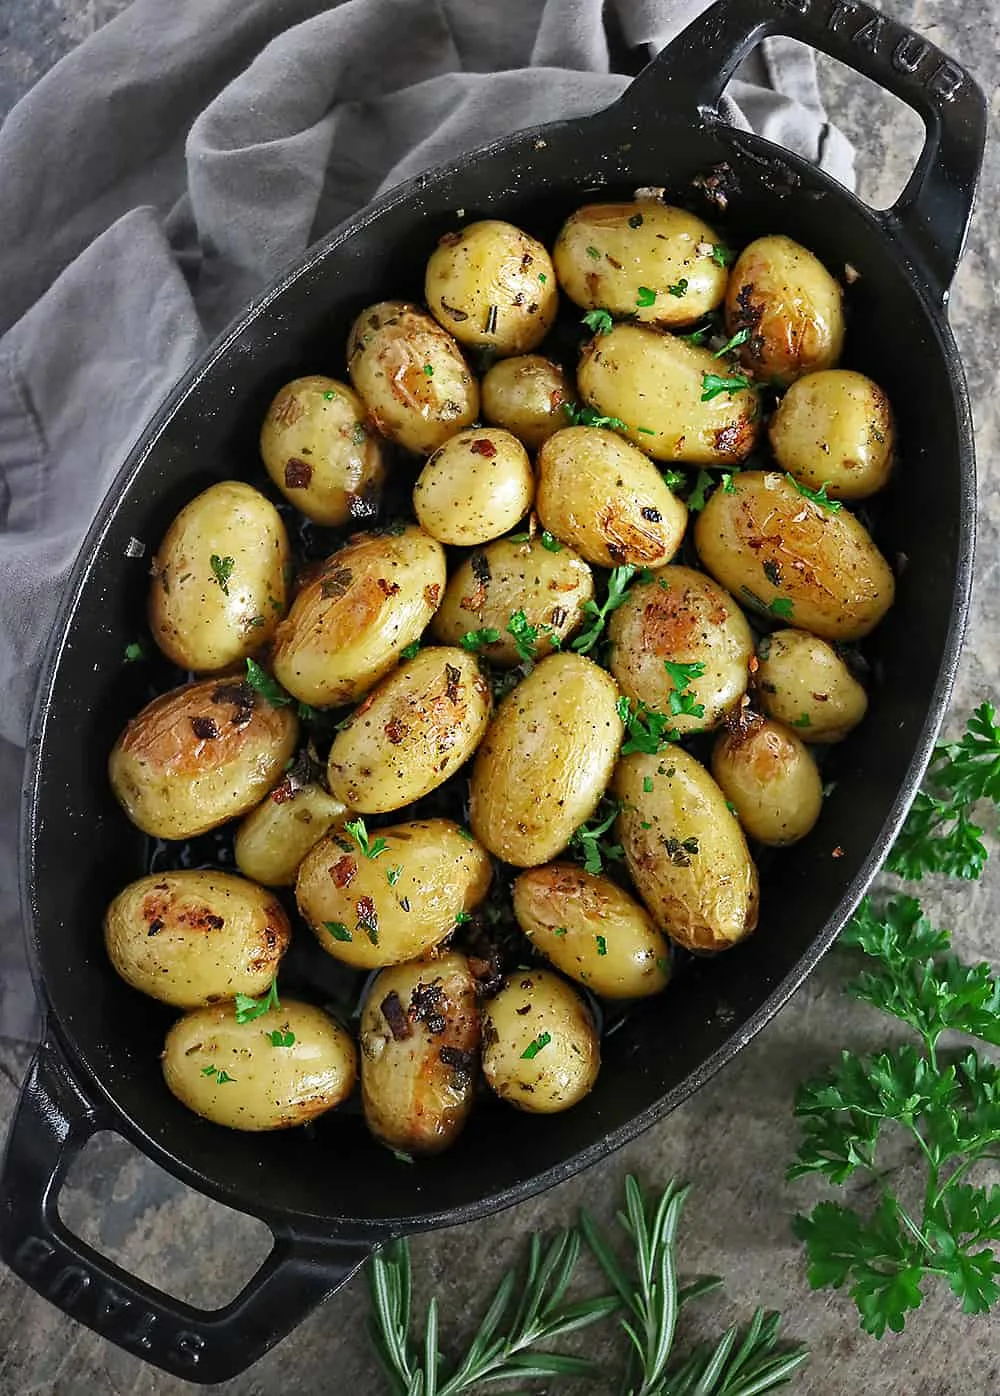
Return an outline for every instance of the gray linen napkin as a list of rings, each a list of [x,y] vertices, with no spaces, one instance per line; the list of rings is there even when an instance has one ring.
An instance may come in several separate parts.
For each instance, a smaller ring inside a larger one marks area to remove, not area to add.
[[[0,133],[0,668],[0,1036],[33,1037],[38,1021],[23,956],[16,890],[17,791],[38,664],[63,587],[82,537],[135,437],[172,384],[243,304],[315,240],[383,190],[431,165],[522,126],[594,112],[616,99],[630,79],[613,71],[599,0],[343,0],[135,0],[132,7],[60,63],[14,108]],[[826,120],[809,51],[780,38],[765,43],[730,90],[726,116],[822,164],[845,184],[854,185],[852,148]],[[705,8],[705,0],[614,0],[608,8],[627,47],[654,54]]]

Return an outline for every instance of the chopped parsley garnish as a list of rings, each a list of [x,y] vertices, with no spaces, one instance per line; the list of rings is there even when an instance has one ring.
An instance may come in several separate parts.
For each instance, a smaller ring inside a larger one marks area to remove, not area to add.
[[[433,365],[430,363],[425,363],[423,366],[423,374],[429,378],[433,377],[434,371]]]
[[[399,866],[388,867],[386,874],[388,885],[392,887],[396,886],[403,872],[403,868],[400,864]]]
[[[645,776],[643,779],[643,789],[644,793],[652,793],[654,788],[654,782],[652,776]]]
[[[586,248],[586,254],[591,258],[595,260],[599,260],[601,256],[600,250],[592,245],[588,245]]]
[[[605,334],[611,331],[614,323],[611,314],[605,309],[598,308],[590,311],[582,317],[582,323],[596,334]]]
[[[248,658],[246,662],[246,679],[250,686],[274,707],[288,706],[296,701],[285,689],[254,660]],[[311,716],[316,711],[303,704],[299,704],[300,713],[304,708]]]
[[[672,284],[667,286],[667,293],[673,297],[680,298],[684,297],[688,291],[689,283],[686,278],[680,278],[677,283]]]
[[[697,513],[704,509],[707,499],[707,495],[714,483],[712,476],[706,470],[700,469],[696,478],[694,487],[686,501],[689,511]]]
[[[683,471],[671,469],[667,469],[662,472],[663,478],[665,483],[672,492],[676,492],[681,487],[685,484],[687,477]]]
[[[810,716],[807,712],[803,712],[797,719],[795,719],[792,725],[799,728],[807,728],[811,726],[811,720]]]
[[[787,620],[793,616],[794,604],[792,598],[777,598],[768,603],[768,609],[775,615]]]
[[[460,638],[460,646],[470,653],[476,653],[487,645],[495,643],[501,639],[501,632],[495,628],[486,627],[480,629],[467,631]]]
[[[604,602],[600,605],[589,599],[584,602],[581,609],[586,616],[591,617],[591,624],[572,641],[572,649],[579,654],[588,654],[600,638],[609,615],[623,603],[629,584],[637,570],[634,564],[625,564],[612,570],[609,575],[607,596]]]
[[[558,649],[561,643],[552,625],[533,626],[529,623],[522,609],[512,613],[505,630],[513,639],[518,656],[522,663],[533,664],[536,658],[536,647],[540,630],[547,632],[554,647]]]
[[[724,244],[717,243],[712,246],[711,258],[719,267],[727,268],[735,262],[737,255],[735,251]]]
[[[210,558],[210,564],[215,580],[224,594],[229,596],[229,585],[235,566],[235,559],[230,556],[222,557],[213,553]]]
[[[277,990],[277,977],[272,980],[266,995],[258,999],[244,994],[237,994],[235,998],[235,1014],[237,1023],[242,1024],[250,1022],[272,1010],[280,1008],[280,1004]]]
[[[636,426],[636,432],[643,434],[656,435],[657,433],[655,429],[651,429],[643,426]]]
[[[359,817],[351,821],[346,821],[343,827],[357,845],[364,856],[373,860],[385,852],[388,846],[385,839],[377,836],[374,841],[370,840],[363,818]]]
[[[705,672],[705,666],[703,662],[683,663],[664,661],[664,667],[674,687],[668,696],[671,715],[689,715],[699,719],[704,717],[704,705],[696,701],[696,696],[688,686],[691,680],[702,677]]]
[[[648,308],[654,305],[656,298],[656,290],[643,286],[638,286],[637,292],[636,304],[638,308]]]
[[[721,481],[723,492],[728,494],[732,494],[736,492],[735,486],[733,482],[733,473],[722,473]]]
[[[602,819],[600,808],[591,822],[580,825],[573,834],[569,843],[583,854],[585,871],[595,875],[602,872],[605,860],[622,860],[623,852],[621,846],[605,841],[602,836],[609,830],[620,811],[619,802],[606,797],[602,803],[604,812],[609,810]]]
[[[419,651],[420,646],[418,641],[414,641],[403,648],[400,653],[402,659],[409,660],[415,657]]]
[[[552,553],[557,553],[562,550],[563,544],[550,533],[546,530],[542,530],[540,540],[543,548]]]
[[[715,331],[717,324],[717,318],[714,314],[710,314],[705,323],[686,333],[675,336],[695,346],[703,346]]]
[[[714,352],[713,357],[717,359],[722,358],[732,353],[748,341],[750,337],[750,330],[745,327],[737,331],[721,348]]]
[[[210,1065],[202,1069],[202,1075],[209,1077],[215,1077],[218,1084],[224,1084],[233,1082],[237,1079],[230,1075],[223,1069],[218,1068],[214,1065]]]
[[[546,284],[547,280],[547,275],[544,273],[538,273],[538,280],[542,285]]]
[[[607,943],[606,938],[602,935],[596,935],[596,944],[598,956],[607,956]]]
[[[679,734],[671,726],[669,718],[639,701],[633,701],[622,695],[616,702],[617,711],[626,728],[626,738],[621,749],[621,754],[626,755],[636,752],[647,754],[657,754],[668,741],[677,740]]]
[[[732,393],[753,387],[751,380],[744,375],[739,374],[723,377],[714,374],[703,373],[702,386],[701,402],[707,402],[724,393]]]
[[[140,642],[132,642],[126,646],[124,653],[125,661],[130,663],[145,659],[145,650],[143,646]]]
[[[454,917],[454,921],[457,926],[471,922],[473,918],[471,914],[463,910],[459,910]]]
[[[841,501],[829,499],[827,492],[828,482],[823,482],[819,490],[813,490],[799,482],[794,476],[788,473],[787,478],[797,491],[806,498],[830,512],[835,513],[840,511],[842,507]]]
[[[528,1045],[521,1055],[521,1059],[528,1060],[533,1060],[543,1048],[547,1046],[551,1041],[551,1035],[547,1032],[542,1032]]]
[[[351,932],[345,924],[341,922],[336,922],[324,921],[322,924],[334,939],[341,942],[351,942],[353,939]]]
[[[556,936],[563,937],[567,935],[567,928],[563,926],[553,928],[554,933]]]
[[[323,398],[326,400],[333,400],[338,396],[336,392],[331,390],[323,392]]]
[[[273,1047],[287,1048],[293,1046],[296,1040],[294,1032],[290,1030],[275,1029],[268,1034],[269,1039]]]
[[[602,416],[593,408],[587,405],[579,405],[573,402],[565,402],[561,404],[563,413],[567,416],[572,425],[598,427],[620,430],[627,430],[625,422],[614,416]]]

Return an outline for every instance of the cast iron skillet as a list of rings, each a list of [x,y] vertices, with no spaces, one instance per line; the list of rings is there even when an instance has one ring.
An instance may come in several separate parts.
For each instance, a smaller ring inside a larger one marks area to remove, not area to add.
[[[551,1187],[656,1123],[723,1065],[773,1016],[823,954],[880,865],[921,778],[951,687],[968,605],[975,511],[973,446],[966,386],[943,311],[970,217],[984,140],[985,100],[968,75],[924,40],[865,5],[821,0],[723,0],[649,65],[616,104],[594,116],[521,133],[408,183],[335,232],[248,310],[177,387],[132,452],[90,533],[74,572],[39,686],[22,823],[24,919],[48,1027],[15,1114],[0,1182],[0,1253],[14,1270],[65,1312],[146,1360],[194,1381],[217,1381],[242,1371],[349,1277],[382,1238],[476,1218]],[[605,1063],[594,1094],[566,1116],[531,1118],[498,1108],[476,1112],[458,1148],[437,1160],[407,1168],[370,1140],[359,1117],[334,1113],[314,1130],[255,1136],[226,1131],[192,1116],[163,1088],[158,1057],[170,1012],[128,989],[107,964],[98,927],[107,902],[143,869],[144,839],[126,823],[108,788],[104,763],[117,731],[148,697],[122,649],[141,630],[148,562],[126,557],[130,536],[155,543],[179,505],[216,479],[245,473],[264,408],[278,385],[299,372],[340,369],[347,327],[361,306],[389,295],[419,295],[424,261],[440,233],[456,225],[455,212],[506,217],[546,239],[584,198],[627,195],[638,185],[665,185],[676,198],[690,195],[690,178],[724,160],[737,178],[725,224],[730,241],[778,230],[799,239],[836,269],[849,261],[862,275],[851,291],[850,362],[884,385],[898,413],[904,460],[880,514],[879,541],[890,559],[905,553],[897,603],[867,648],[878,676],[869,717],[843,750],[838,783],[815,834],[776,860],[763,888],[764,921],[756,937],[714,962],[698,962],[668,999],[650,1002],[605,1043]],[[231,1304],[202,1313],[129,1276],[69,1233],[58,1218],[57,1197],[71,1159],[97,1129],[117,1130],[187,1184],[267,1222],[276,1240],[268,1260]],[[928,135],[916,171],[895,207],[877,215],[803,160],[721,122],[717,102],[738,64],[763,36],[791,34],[845,62],[897,94],[924,118]]]

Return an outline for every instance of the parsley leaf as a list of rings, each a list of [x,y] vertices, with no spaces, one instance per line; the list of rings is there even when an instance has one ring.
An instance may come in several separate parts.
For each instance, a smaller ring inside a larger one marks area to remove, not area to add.
[[[237,1023],[244,1024],[252,1021],[272,1010],[280,1008],[280,1003],[277,990],[277,980],[275,976],[270,985],[267,994],[258,999],[244,994],[236,994],[235,999],[235,1014]]]
[[[618,713],[626,728],[626,737],[621,749],[621,754],[626,755],[636,752],[656,755],[668,742],[679,739],[679,733],[671,726],[669,718],[639,701],[634,701],[622,696],[617,701],[616,706]]]
[[[667,292],[670,296],[678,298],[683,298],[687,293],[690,284],[686,278],[680,278],[677,283],[671,284],[667,286]]]
[[[707,471],[700,469],[696,478],[695,484],[686,501],[689,511],[697,513],[704,509],[707,499],[708,492],[714,484],[713,478]]]
[[[529,624],[523,610],[518,610],[511,615],[506,628],[507,633],[513,638],[516,651],[521,662],[534,663],[536,656],[536,645],[538,637],[538,628]]]
[[[420,647],[419,642],[416,641],[409,644],[402,649],[400,653],[401,660],[409,660],[415,657],[419,651]]]
[[[732,337],[713,354],[713,358],[722,358],[733,353],[750,339],[750,330],[745,327],[735,332]]]
[[[741,374],[724,377],[714,374],[704,373],[702,377],[702,387],[701,402],[707,402],[724,393],[730,394],[741,390],[750,389],[753,385],[749,378]]]
[[[268,1034],[272,1046],[284,1048],[290,1047],[294,1044],[296,1040],[294,1032],[290,1030],[275,1029]]]
[[[718,265],[726,269],[735,262],[737,255],[735,251],[724,244],[718,243],[714,244],[710,255],[713,261]]]
[[[546,530],[542,530],[540,537],[540,541],[544,549],[552,553],[562,552],[563,544],[550,533]]]
[[[601,254],[597,247],[592,245],[588,245],[585,250],[587,255],[592,259],[596,260],[600,260]]]
[[[230,556],[221,557],[213,553],[210,558],[210,565],[216,582],[225,595],[229,596],[229,585],[235,565],[235,559]]]
[[[552,1039],[550,1033],[543,1031],[532,1041],[520,1055],[522,1060],[533,1060],[538,1054],[542,1050],[549,1045]]]
[[[692,680],[702,677],[706,671],[704,662],[682,663],[664,661],[664,667],[674,687],[668,696],[671,715],[689,715],[699,719],[704,718],[705,712],[704,705],[697,702],[695,693],[687,687]]]
[[[648,308],[653,306],[656,300],[657,294],[655,290],[645,286],[639,286],[637,290],[636,306],[640,308]]]
[[[827,486],[829,482],[823,482],[819,490],[813,490],[801,483],[790,473],[787,478],[799,493],[814,503],[832,513],[838,513],[842,507],[841,501],[830,499],[827,494]]]
[[[622,847],[603,838],[617,817],[621,808],[618,801],[606,796],[591,821],[585,822],[574,831],[569,845],[583,855],[584,870],[595,875],[602,872],[605,860],[620,860],[624,857]]]
[[[565,402],[561,404],[563,412],[573,425],[601,427],[617,430],[626,430],[626,424],[621,419],[614,416],[602,416],[594,409],[587,405],[579,405],[574,402]]]
[[[294,705],[300,718],[307,721],[314,719],[319,715],[319,711],[309,705],[297,700],[284,689],[281,684],[255,661],[248,658],[246,662],[246,682],[273,707]]]
[[[125,661],[130,663],[139,661],[146,657],[145,651],[143,645],[139,642],[132,642],[127,645],[124,652]]]
[[[388,846],[385,838],[377,837],[371,842],[363,817],[359,817],[355,819],[344,823],[344,829],[354,841],[363,855],[367,858],[373,860],[385,852]]]
[[[596,334],[605,334],[610,332],[613,328],[614,323],[611,314],[607,310],[599,308],[590,311],[582,317],[582,323]]]
[[[774,599],[768,603],[768,610],[773,614],[784,619],[788,619],[792,618],[794,610],[794,604],[792,598],[783,598],[779,597]]]
[[[349,942],[353,940],[353,936],[347,926],[341,922],[334,922],[324,921],[322,924],[335,940],[342,942]]]
[[[471,653],[476,653],[487,645],[495,643],[501,639],[501,631],[491,627],[487,627],[468,631],[461,636],[460,641],[462,648]]]
[[[586,600],[581,607],[583,614],[591,618],[591,624],[572,641],[572,649],[579,654],[589,654],[602,635],[608,616],[623,603],[629,583],[638,570],[634,564],[625,564],[612,570],[609,575],[607,596],[604,602],[599,605],[592,600]]]

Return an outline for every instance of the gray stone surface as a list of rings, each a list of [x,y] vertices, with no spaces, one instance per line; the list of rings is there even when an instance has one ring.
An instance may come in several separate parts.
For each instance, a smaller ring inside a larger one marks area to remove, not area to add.
[[[675,1173],[695,1181],[684,1228],[683,1266],[727,1277],[726,1299],[705,1301],[689,1332],[710,1331],[761,1304],[782,1309],[788,1333],[810,1343],[814,1361],[792,1389],[804,1396],[991,1396],[1000,1390],[1000,1322],[964,1317],[949,1293],[935,1287],[903,1336],[878,1345],[858,1332],[853,1306],[844,1297],[810,1294],[788,1218],[814,1195],[808,1186],[787,1187],[782,1174],[797,1142],[790,1109],[796,1082],[845,1044],[861,1050],[885,1042],[885,1022],[839,994],[839,968],[828,960],[773,1024],[695,1098],[623,1152],[540,1199],[469,1229],[443,1232],[414,1242],[419,1291],[442,1296],[446,1344],[462,1334],[506,1263],[514,1259],[527,1236],[570,1220],[581,1202],[609,1216],[627,1169],[659,1182]],[[267,1248],[260,1227],[185,1190],[116,1138],[99,1139],[76,1168],[60,1204],[67,1223],[137,1273],[197,1303],[216,1303],[234,1293]],[[980,464],[981,533],[971,626],[953,708],[953,727],[984,696],[1000,694],[1000,602],[996,562],[1000,528],[1000,404],[996,351],[1000,336],[1000,250],[995,231],[1000,209],[1000,146],[987,155],[983,192],[968,253],[955,287],[952,318],[965,358],[975,412]],[[6,1271],[0,1274],[0,1396],[165,1395],[193,1389],[158,1373],[63,1318]],[[361,1327],[366,1308],[363,1283],[355,1281],[244,1377],[214,1390],[246,1396],[382,1391]],[[0,109],[75,42],[124,5],[124,0],[9,0],[0,10]],[[888,202],[912,163],[911,122],[850,75],[824,61],[822,76],[832,113],[858,144],[862,191],[872,202]],[[970,66],[994,100],[1000,74],[1000,14],[987,0],[958,7],[944,0],[894,0],[891,10]],[[981,886],[928,889],[925,901],[944,923],[956,926],[963,954],[1000,960],[1000,856],[994,857]],[[24,1048],[0,1044],[0,1126],[9,1117],[29,1056]]]

